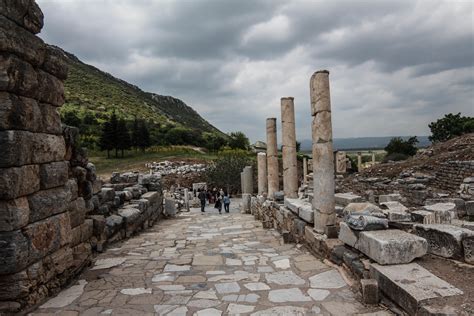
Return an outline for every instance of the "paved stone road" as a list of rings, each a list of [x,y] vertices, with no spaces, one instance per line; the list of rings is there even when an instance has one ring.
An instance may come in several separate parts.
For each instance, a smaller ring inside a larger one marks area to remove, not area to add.
[[[94,266],[83,274],[73,286],[65,290],[35,311],[34,315],[180,315],[236,315],[240,314],[263,315],[348,315],[375,311],[360,304],[337,271],[326,265],[300,247],[290,244],[283,244],[282,239],[275,230],[266,230],[250,215],[239,214],[235,200],[230,214],[219,214],[210,207],[203,216],[197,208],[170,220],[162,221],[150,230],[130,239],[98,256]],[[385,311],[369,315],[388,315]]]

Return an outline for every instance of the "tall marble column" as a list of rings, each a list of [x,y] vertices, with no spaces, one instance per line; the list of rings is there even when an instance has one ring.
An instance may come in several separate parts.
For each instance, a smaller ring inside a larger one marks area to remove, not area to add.
[[[312,202],[314,212],[315,231],[322,233],[328,234],[328,231],[333,231],[335,223],[335,196],[334,161],[332,135],[331,108],[329,82],[329,73],[326,69],[314,73],[310,81],[311,112],[313,117],[312,126],[312,141],[314,196]]]
[[[259,153],[257,154],[258,176],[258,194],[261,195],[267,195],[268,186],[267,171],[267,155],[264,153]]]
[[[243,193],[253,194],[254,189],[253,182],[253,170],[252,166],[245,166],[243,170]]]
[[[278,158],[277,137],[276,122],[276,118],[267,118],[266,122],[267,142],[267,163],[268,191],[268,198],[274,199],[274,193],[279,191],[279,171]]]
[[[296,141],[295,123],[294,102],[294,97],[285,97],[281,99],[282,134],[282,147],[283,169],[283,184],[285,197],[292,198],[297,198],[298,187],[297,164]]]
[[[376,160],[375,154],[376,153],[372,152],[372,164],[375,164]]]

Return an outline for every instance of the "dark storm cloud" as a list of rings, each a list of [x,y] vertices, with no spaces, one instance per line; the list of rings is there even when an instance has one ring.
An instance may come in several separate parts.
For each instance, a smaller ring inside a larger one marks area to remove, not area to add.
[[[46,25],[41,35],[46,41],[60,46],[87,62],[139,86],[145,90],[181,98],[223,131],[244,130],[253,140],[265,138],[265,117],[280,117],[280,96],[295,96],[298,139],[310,138],[309,91],[309,78],[316,69],[330,69],[334,133],[336,137],[407,134],[427,134],[429,122],[449,112],[462,112],[467,115],[474,115],[474,74],[473,3],[468,1],[289,1],[225,1],[215,0],[185,1],[124,1],[81,1],[37,0],[45,13]]]

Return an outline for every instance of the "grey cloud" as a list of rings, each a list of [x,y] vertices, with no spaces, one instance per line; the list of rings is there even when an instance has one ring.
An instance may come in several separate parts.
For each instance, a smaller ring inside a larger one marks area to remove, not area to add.
[[[427,123],[446,113],[460,111],[467,115],[474,115],[474,44],[472,22],[473,3],[469,2],[387,1],[312,1],[308,0],[286,1],[229,1],[211,0],[189,1],[124,1],[81,1],[37,0],[45,13],[46,26],[41,34],[46,41],[60,46],[87,62],[141,87],[145,90],[181,98],[223,131],[244,130],[253,140],[264,139],[265,117],[279,117],[279,97],[290,95],[296,98],[297,139],[310,138],[309,79],[313,71],[327,67],[331,72],[334,136],[339,137],[428,133]]]

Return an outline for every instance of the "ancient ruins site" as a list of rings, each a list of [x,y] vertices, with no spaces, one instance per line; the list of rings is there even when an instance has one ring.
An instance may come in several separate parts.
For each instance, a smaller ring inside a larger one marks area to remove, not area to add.
[[[474,133],[467,132],[433,144],[400,161],[378,161],[375,151],[351,153],[335,148],[333,134],[334,115],[332,70],[318,69],[306,81],[305,93],[311,98],[305,115],[311,120],[311,153],[302,154],[296,133],[299,126],[294,97],[285,95],[258,125],[267,138],[246,150],[228,151],[224,165],[230,171],[238,156],[246,160],[235,175],[216,169],[220,158],[202,160],[192,157],[178,158],[169,153],[160,160],[147,159],[112,172],[108,169],[99,175],[97,166],[91,162],[80,128],[65,124],[59,111],[66,101],[65,84],[69,74],[68,57],[60,48],[46,44],[38,35],[44,26],[43,13],[35,0],[0,0],[0,315],[256,315],[364,315],[368,316],[403,315],[474,315]],[[230,197],[230,210],[220,209],[205,197],[203,206],[200,194],[217,188],[214,197]],[[120,147],[106,147],[107,162],[119,161]],[[152,149],[136,145],[134,155],[151,153]],[[189,152],[201,154],[205,149],[194,147]],[[217,180],[209,175],[218,172]],[[221,189],[217,183],[227,181]]]

